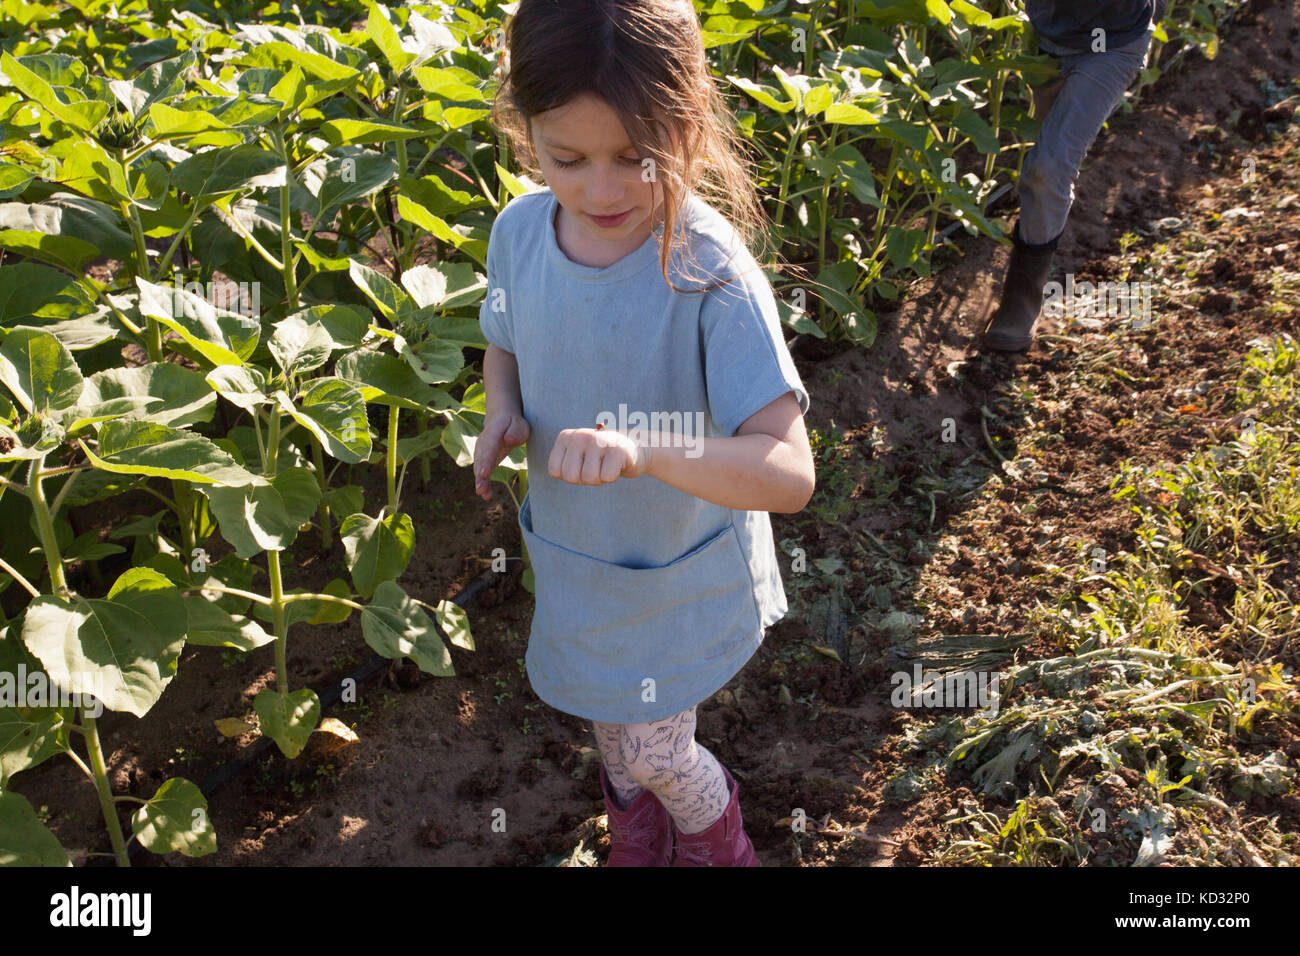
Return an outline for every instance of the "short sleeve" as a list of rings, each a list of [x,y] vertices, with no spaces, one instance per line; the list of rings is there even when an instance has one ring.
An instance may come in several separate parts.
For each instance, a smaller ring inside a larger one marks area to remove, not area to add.
[[[723,286],[705,293],[705,301],[701,308],[701,337],[710,415],[722,434],[729,437],[752,415],[786,393],[793,391],[803,414],[809,411],[809,398],[785,344],[774,296],[766,277],[749,259],[750,269]]]
[[[501,266],[509,260],[506,251],[508,247],[507,227],[504,207],[496,218],[490,231],[487,258],[487,294],[480,308],[479,318],[482,331],[488,342],[514,354],[514,333],[506,288],[507,275]]]

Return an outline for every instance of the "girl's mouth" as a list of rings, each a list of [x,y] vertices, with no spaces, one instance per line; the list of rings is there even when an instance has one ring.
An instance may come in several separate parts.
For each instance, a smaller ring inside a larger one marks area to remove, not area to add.
[[[630,213],[630,209],[617,215],[611,216],[597,216],[589,214],[589,218],[599,226],[603,228],[609,228],[621,224]]]

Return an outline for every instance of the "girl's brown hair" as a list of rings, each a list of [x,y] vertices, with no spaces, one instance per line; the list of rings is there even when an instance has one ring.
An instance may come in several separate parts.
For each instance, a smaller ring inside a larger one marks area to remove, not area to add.
[[[748,171],[748,145],[737,131],[735,119],[713,82],[705,55],[700,25],[691,0],[519,0],[515,13],[506,20],[504,71],[491,113],[492,122],[507,137],[514,155],[531,174],[542,175],[528,126],[532,116],[562,106],[585,91],[603,99],[619,117],[639,156],[654,159],[654,185],[662,190],[665,241],[660,243],[660,266],[669,287],[678,292],[706,291],[730,281],[730,277],[701,289],[678,289],[670,279],[668,261],[677,240],[688,189],[726,217],[759,263],[776,252],[767,245],[770,224]]]

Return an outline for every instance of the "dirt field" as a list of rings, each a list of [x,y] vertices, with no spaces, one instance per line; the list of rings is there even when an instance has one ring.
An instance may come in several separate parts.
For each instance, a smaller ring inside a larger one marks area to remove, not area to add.
[[[773,516],[774,537],[808,556],[802,574],[781,556],[792,608],[737,677],[700,710],[699,738],[740,780],[743,817],[763,865],[876,866],[932,864],[953,813],[977,796],[964,769],[908,777],[917,725],[933,719],[890,706],[890,672],[947,655],[1022,662],[1059,653],[1030,614],[1059,590],[1057,569],[1076,563],[1080,543],[1114,554],[1131,547],[1135,516],[1108,493],[1120,460],[1152,465],[1186,459],[1231,413],[1227,386],[1255,337],[1298,328],[1295,283],[1280,290],[1270,276],[1300,271],[1300,125],[1295,118],[1299,3],[1261,4],[1226,32],[1215,63],[1192,58],[1152,89],[1133,112],[1115,115],[1089,155],[1053,274],[1098,279],[1140,274],[1157,281],[1156,324],[1140,337],[1075,325],[1019,356],[986,358],[974,344],[1003,276],[1009,249],[960,234],[935,277],[912,286],[870,350],[796,358],[812,399],[808,428],[818,430],[818,493],[803,514]],[[360,701],[327,712],[355,728],[361,742],[332,755],[317,747],[292,764],[273,752],[209,798],[220,851],[203,859],[136,857],[140,865],[592,865],[609,850],[590,724],[540,703],[522,671],[533,603],[514,573],[469,608],[477,650],[452,649],[457,677],[436,680],[401,666],[360,688]],[[252,741],[219,737],[212,720],[250,715],[255,694],[275,678],[271,646],[245,656],[210,648],[186,649],[176,679],[146,720],[109,713],[99,723],[116,792],[148,797],[166,775],[201,780]],[[519,549],[514,507],[500,485],[491,504],[474,497],[470,474],[441,457],[428,487],[408,475],[404,509],[416,517],[419,548],[402,583],[426,602],[449,598],[486,568],[493,548]],[[59,759],[16,778],[13,789],[54,810],[47,822],[78,860],[108,848],[93,791],[69,761]],[[370,655],[354,621],[291,632],[289,663],[295,686],[328,687]],[[286,562],[287,580],[311,588],[342,574],[342,545],[320,554],[305,533]],[[1273,815],[1284,832],[1300,829],[1295,797],[1255,798],[1232,810],[1233,827]],[[1130,865],[1133,847],[1118,837],[1095,842],[1089,865]],[[1191,598],[1190,613],[1211,629],[1222,620],[1223,593]],[[1016,477],[998,465],[1033,447],[1035,468]],[[1300,591],[1300,564],[1276,569],[1278,586]],[[794,836],[788,822],[798,807],[807,813],[809,833]],[[79,530],[106,522],[99,513],[74,517]],[[1294,762],[1300,740],[1273,741]],[[1257,178],[1245,203],[1242,171],[1249,166]],[[957,441],[940,441],[943,420],[955,422]],[[506,812],[505,834],[490,826],[497,807]],[[984,803],[1006,816],[1013,799]]]

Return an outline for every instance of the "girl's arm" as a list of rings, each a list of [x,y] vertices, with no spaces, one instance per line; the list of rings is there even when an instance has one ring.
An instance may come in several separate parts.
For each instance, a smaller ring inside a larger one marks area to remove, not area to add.
[[[523,413],[517,361],[513,354],[490,343],[484,357],[485,418],[483,431],[475,445],[474,454],[475,492],[485,500],[491,500],[490,475],[511,449],[526,442],[531,431]]]
[[[523,417],[517,360],[513,354],[490,343],[484,358],[485,422],[490,422],[501,415],[514,415]]]
[[[799,512],[808,504],[815,487],[815,469],[801,410],[793,392],[788,392],[748,418],[731,438],[697,438],[695,448],[667,445],[644,447],[648,462],[643,472],[697,497],[732,509],[789,513]]]

